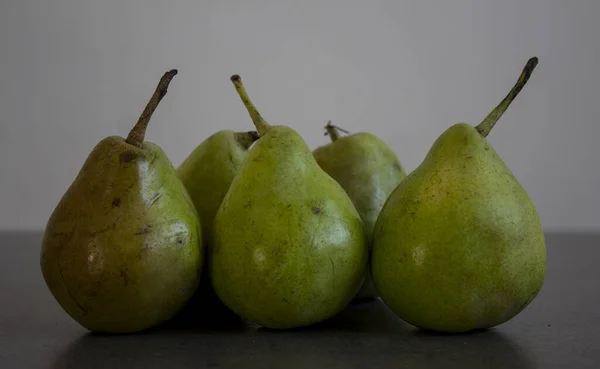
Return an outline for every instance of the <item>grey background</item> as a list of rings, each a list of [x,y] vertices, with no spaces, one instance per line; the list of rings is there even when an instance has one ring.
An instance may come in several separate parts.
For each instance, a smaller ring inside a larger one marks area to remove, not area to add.
[[[173,67],[181,70],[148,129],[147,139],[161,145],[176,166],[208,135],[220,129],[249,130],[252,125],[228,79],[232,73],[240,73],[255,103],[270,123],[292,125],[312,148],[327,142],[322,129],[327,119],[353,132],[367,130],[381,137],[393,148],[408,171],[415,168],[444,129],[457,122],[478,123],[507,93],[527,59],[536,54],[541,61],[528,86],[488,138],[533,198],[546,230],[600,230],[600,176],[598,165],[600,147],[593,145],[600,135],[598,92],[600,48],[600,1],[502,0],[372,1],[183,1],[1,0],[0,15],[0,229],[40,229],[94,145],[106,135],[125,135],[135,122],[162,72]]]

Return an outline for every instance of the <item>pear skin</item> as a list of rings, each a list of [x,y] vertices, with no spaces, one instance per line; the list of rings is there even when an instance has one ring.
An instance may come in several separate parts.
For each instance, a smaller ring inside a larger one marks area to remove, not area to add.
[[[254,131],[246,132],[235,132],[231,130],[222,130],[213,134],[196,147],[177,169],[178,175],[190,195],[198,213],[201,221],[205,242],[208,242],[208,237],[212,232],[212,227],[215,215],[237,171],[246,155],[248,149],[258,138],[258,133]]]
[[[325,128],[332,141],[328,144],[317,148],[313,152],[314,157],[321,168],[339,183],[351,199],[365,225],[370,249],[373,229],[379,214],[389,195],[406,175],[405,171],[393,150],[377,137],[369,133],[361,132],[345,136],[339,136],[339,128],[329,122]],[[376,298],[378,295],[370,275],[370,268],[368,268],[363,285],[356,296],[357,300]]]
[[[380,214],[374,232],[372,259],[372,277],[383,301],[403,320],[422,329],[446,332],[462,332],[492,327],[508,321],[528,306],[541,290],[545,276],[546,252],[544,233],[536,210],[527,193],[485,137],[527,81],[538,60],[533,57],[527,64],[518,82],[501,104],[476,128],[463,122],[450,127],[435,142],[423,162],[399,184],[390,196]]]

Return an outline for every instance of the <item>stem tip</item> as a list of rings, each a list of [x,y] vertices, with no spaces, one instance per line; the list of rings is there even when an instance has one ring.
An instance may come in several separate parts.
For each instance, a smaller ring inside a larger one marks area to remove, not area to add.
[[[262,117],[250,99],[241,79],[240,75],[234,74],[230,78],[239,96],[247,110],[260,136],[264,135],[270,130],[270,126]]]
[[[474,128],[484,137],[486,137],[500,118],[523,88],[528,81],[533,71],[539,62],[538,58],[534,56],[528,60],[516,83],[506,96],[488,115],[480,124]]]
[[[178,69],[172,69],[164,73],[157,85],[156,89],[139,118],[136,124],[132,129],[126,139],[127,143],[141,148],[142,147],[147,127],[152,115],[162,99],[166,94],[170,83],[174,76],[178,74]]]

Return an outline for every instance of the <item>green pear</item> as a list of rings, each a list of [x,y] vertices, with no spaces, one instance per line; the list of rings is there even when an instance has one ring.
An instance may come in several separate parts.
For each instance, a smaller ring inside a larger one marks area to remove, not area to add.
[[[282,329],[299,327],[325,320],[344,309],[358,290],[363,280],[368,256],[364,226],[350,199],[338,183],[319,167],[307,145],[297,132],[286,126],[270,126],[260,115],[249,99],[238,75],[231,78],[261,137],[249,151],[230,187],[215,217],[213,239],[209,253],[209,269],[214,290],[222,301],[234,312],[246,320],[271,329]]]
[[[196,147],[177,169],[178,175],[190,195],[199,215],[204,237],[204,245],[208,248],[213,228],[213,224],[216,213],[249,148],[258,138],[258,133],[254,131],[246,132],[235,132],[231,130],[222,130],[213,134]],[[205,265],[200,285],[196,293],[185,308],[178,313],[177,320],[184,322],[197,321],[205,319],[207,322],[218,317],[219,322],[235,317],[219,300],[212,289],[207,270]]]
[[[155,92],[139,120],[126,139],[116,136],[107,137],[97,144],[87,158],[80,171],[52,213],[46,227],[41,249],[41,268],[46,284],[61,307],[76,321],[90,331],[112,333],[131,333],[147,329],[171,318],[190,298],[198,286],[203,262],[201,243],[202,232],[197,213],[186,189],[177,177],[174,167],[160,147],[144,140],[147,124],[177,71],[172,69],[162,77]]]
[[[329,122],[325,128],[332,142],[314,150],[313,154],[320,167],[340,184],[349,196],[364,223],[370,248],[373,229],[382,208],[389,195],[406,175],[405,170],[393,151],[381,140],[370,133],[362,132],[340,137],[340,128],[333,125]],[[378,297],[368,270],[363,284],[355,299],[369,299]]]
[[[531,58],[528,62],[515,86],[500,104],[476,127],[463,123],[450,127],[435,142],[424,160],[415,171],[409,174],[391,194],[380,214],[374,232],[372,256],[372,276],[382,299],[401,319],[423,329],[447,332],[463,332],[492,327],[508,321],[528,306],[541,290],[545,276],[546,260],[545,240],[540,220],[531,199],[485,137],[526,83],[538,62],[537,58]]]
[[[212,230],[213,221],[219,207],[250,146],[258,139],[258,133],[254,131],[248,132],[235,132],[231,130],[222,130],[212,135],[195,148],[177,169],[177,173],[192,199],[200,218],[205,242],[207,242]]]

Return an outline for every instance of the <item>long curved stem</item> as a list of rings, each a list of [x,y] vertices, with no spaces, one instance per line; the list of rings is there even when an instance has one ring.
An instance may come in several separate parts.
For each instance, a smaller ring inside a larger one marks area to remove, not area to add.
[[[230,78],[233,83],[235,87],[237,92],[246,108],[260,136],[262,136],[269,131],[271,126],[264,120],[250,99],[239,75],[234,75]]]
[[[143,143],[147,127],[152,115],[162,99],[166,94],[170,83],[173,78],[178,72],[176,69],[172,69],[164,74],[161,78],[154,93],[140,116],[136,124],[130,132],[126,140],[127,143],[141,148]]]
[[[533,57],[529,59],[516,83],[507,95],[489,114],[480,124],[475,127],[478,132],[484,137],[488,135],[494,126],[516,97],[525,85],[529,79],[538,62],[538,57]]]

